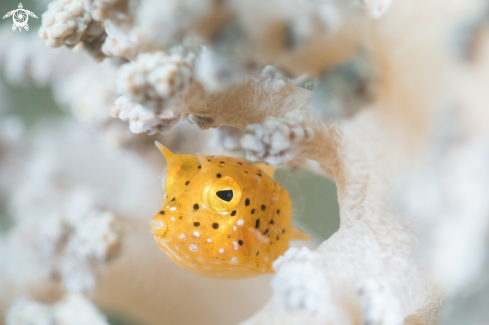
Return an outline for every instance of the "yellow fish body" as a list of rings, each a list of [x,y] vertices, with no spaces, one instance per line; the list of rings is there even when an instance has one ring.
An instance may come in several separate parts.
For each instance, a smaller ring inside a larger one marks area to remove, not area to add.
[[[156,144],[167,160],[167,174],[163,207],[150,222],[150,230],[161,249],[177,264],[192,272],[209,277],[232,279],[245,278],[273,272],[272,262],[288,249],[290,239],[309,240],[308,235],[291,226],[292,212],[292,203],[287,191],[273,180],[273,168],[262,164],[253,165],[241,159],[221,156],[215,157],[199,155],[195,156],[174,154],[157,142]]]

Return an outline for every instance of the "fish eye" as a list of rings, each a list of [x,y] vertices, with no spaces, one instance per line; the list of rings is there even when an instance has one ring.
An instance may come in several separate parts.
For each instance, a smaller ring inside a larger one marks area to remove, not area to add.
[[[217,191],[216,194],[219,198],[227,202],[230,202],[232,200],[233,196],[233,191],[231,190],[220,190],[222,191]]]
[[[218,212],[225,212],[233,210],[240,201],[241,199],[242,190],[236,181],[231,177],[223,176],[220,178],[214,178],[207,180],[204,186],[202,194],[202,203],[211,210]]]

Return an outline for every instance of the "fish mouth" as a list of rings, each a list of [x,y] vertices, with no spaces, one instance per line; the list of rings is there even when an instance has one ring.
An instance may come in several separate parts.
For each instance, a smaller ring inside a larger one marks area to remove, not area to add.
[[[166,237],[169,229],[165,226],[165,222],[159,218],[154,218],[149,221],[149,230],[153,235],[157,241],[157,242],[161,240],[162,241],[167,242],[172,240],[167,238]]]
[[[165,223],[160,219],[156,219],[154,218],[150,220],[148,225],[149,227],[150,232],[154,235],[158,235],[156,234],[163,232],[161,231],[165,229]]]

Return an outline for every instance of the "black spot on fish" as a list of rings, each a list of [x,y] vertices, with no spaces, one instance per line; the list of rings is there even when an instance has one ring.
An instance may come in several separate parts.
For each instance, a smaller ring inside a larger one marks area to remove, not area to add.
[[[248,174],[248,171],[245,170],[244,172]]]
[[[255,224],[255,228],[258,229],[260,226],[260,219],[257,219]]]
[[[166,212],[162,210],[158,212],[160,213],[158,214],[164,215],[165,213]]]
[[[259,252],[260,251],[257,251],[256,256],[258,256]]]
[[[245,201],[245,206],[249,206],[250,202],[249,198],[248,197]]]
[[[219,224],[217,223],[213,223],[212,225],[213,229],[218,229],[219,228]]]
[[[237,212],[238,211],[234,210],[231,212],[231,216],[235,216]]]
[[[251,214],[254,214],[255,210],[254,207],[251,211]]]
[[[266,229],[263,234],[266,235],[270,234],[269,233],[269,229]]]
[[[219,173],[216,175],[217,178],[221,178],[222,175]]]
[[[206,160],[209,162],[211,162],[211,160],[209,159]]]
[[[200,166],[199,164],[198,169],[201,169],[201,165]]]
[[[175,201],[175,197],[173,198],[172,198],[171,202]]]
[[[261,177],[263,175],[261,173],[257,173],[257,175]]]
[[[224,161],[220,161],[221,164],[226,163]]]
[[[241,246],[243,246],[243,241],[242,240],[238,240],[238,244]]]
[[[263,205],[261,207],[262,211],[265,211],[266,207],[267,206]]]
[[[193,206],[194,211],[195,210],[199,210],[199,206],[196,202]]]
[[[244,165],[240,162],[236,162],[240,165]]]
[[[285,232],[285,229],[282,229],[282,234],[286,233]]]
[[[280,214],[280,209],[278,209],[277,212],[277,214]]]
[[[196,227],[200,226],[200,222],[195,222],[192,224]]]
[[[190,182],[191,181],[186,181],[185,185],[187,186]]]
[[[273,218],[270,222],[271,225],[274,225],[275,224]]]

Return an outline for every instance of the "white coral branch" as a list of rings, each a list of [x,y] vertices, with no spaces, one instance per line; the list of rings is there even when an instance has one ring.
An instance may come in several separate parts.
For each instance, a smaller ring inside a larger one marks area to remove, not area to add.
[[[256,123],[262,123],[268,115],[280,117],[293,110],[308,110],[311,92],[302,88],[292,85],[276,68],[267,66],[261,71],[256,71],[240,82],[222,91],[216,92],[207,92],[201,83],[194,82],[182,102],[184,112],[197,116],[213,118],[217,126],[223,124],[243,129],[249,124]]]
[[[137,103],[149,108],[156,112],[160,112],[175,105],[187,92],[193,79],[192,65],[193,63],[193,54],[185,57],[176,54],[168,55],[163,52],[154,52],[156,53],[140,54],[136,60],[121,67],[118,80],[117,89],[118,93],[127,97],[129,101]]]
[[[291,248],[281,257],[274,262],[273,266],[277,273],[271,283],[275,299],[281,304],[283,308],[289,311],[303,313],[313,316],[323,313],[327,305],[331,303],[330,290],[325,279],[325,274],[314,265],[315,257],[307,248],[303,247],[301,249]]]
[[[39,31],[39,36],[46,40],[46,44],[50,47],[59,47],[65,45],[70,48],[72,48],[81,42],[84,42],[86,49],[95,57],[99,59],[104,58],[100,50],[105,38],[105,33],[103,25],[99,22],[93,20],[92,16],[84,9],[82,0],[57,0],[48,5],[48,10],[42,15],[42,25]]]
[[[83,0],[84,7],[92,16],[95,20],[100,21],[107,19],[112,19],[129,20],[132,13],[131,10],[134,5],[131,5],[131,2],[136,2],[133,0]]]
[[[67,294],[64,299],[51,306],[47,305],[28,299],[19,299],[9,309],[6,316],[6,325],[88,325],[108,325],[106,318],[91,301],[81,295],[75,294]]]
[[[148,43],[155,44],[162,48],[166,48],[181,42],[186,35],[190,35],[189,30],[196,31],[198,35],[211,35],[218,31],[221,26],[227,22],[228,14],[227,5],[221,1],[213,0],[202,0],[198,1],[190,0],[170,0],[166,1],[152,0],[146,0],[141,3],[136,14],[136,21],[143,31],[143,35]]]
[[[389,289],[388,285],[378,280],[370,279],[360,284],[356,290],[361,298],[362,318],[362,325],[400,325],[405,324],[400,301]]]
[[[166,110],[161,114],[157,114],[153,111],[146,108],[141,105],[131,102],[124,96],[120,96],[115,102],[111,112],[112,117],[121,119],[123,121],[128,121],[131,132],[138,134],[141,133],[147,133],[148,135],[152,135],[158,132],[165,133],[169,131],[180,119],[181,114],[173,112],[172,110]]]
[[[241,149],[240,140],[242,135],[242,131],[236,128],[230,127],[231,126],[222,125],[214,130],[209,141],[209,146],[212,148],[223,150],[233,151]]]
[[[100,264],[107,263],[117,255],[120,249],[120,238],[116,216],[109,212],[103,212],[101,213],[94,213],[86,218],[75,228],[75,232],[70,241],[67,248],[68,252],[78,259],[94,262]]]
[[[138,54],[143,52],[147,52],[154,48],[149,44],[145,43],[142,37],[140,30],[136,27],[132,28],[128,31],[110,21],[107,21],[105,29],[107,34],[104,44],[102,46],[102,50],[108,57],[122,57],[131,60],[136,59]]]
[[[258,124],[249,125],[246,129],[241,141],[241,145],[246,151],[247,160],[256,161],[263,160],[273,166],[282,166],[290,162],[297,157],[298,153],[304,145],[312,140],[314,136],[314,131],[309,127],[304,125],[301,113],[292,111],[288,113],[282,118],[268,117],[262,125]]]

